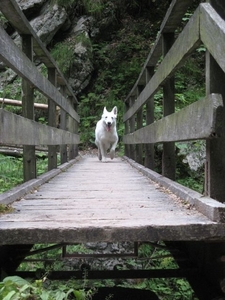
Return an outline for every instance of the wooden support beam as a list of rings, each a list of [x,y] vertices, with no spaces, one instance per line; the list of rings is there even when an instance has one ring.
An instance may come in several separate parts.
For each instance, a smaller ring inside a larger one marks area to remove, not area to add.
[[[129,121],[128,119],[125,123],[125,135],[130,133],[130,130]],[[127,144],[125,144],[125,155],[128,157],[130,157],[130,146]],[[127,102],[125,102],[124,105],[124,113],[126,113],[128,111],[129,107],[129,103]]]
[[[29,81],[22,77],[22,116],[31,120],[34,120],[34,90],[32,85],[31,85]],[[24,145],[23,148],[23,174],[24,182],[36,178],[36,163],[35,146],[33,145]],[[21,36],[22,40],[22,50],[27,57],[31,61],[29,62],[33,63],[33,40],[31,35],[23,35]]]
[[[172,142],[163,143],[162,168],[162,175],[171,179],[175,180],[176,167],[175,158],[175,143],[173,142]],[[163,116],[165,117],[175,112],[175,82],[174,75],[167,80],[163,86]],[[168,53],[173,44],[175,39],[174,35],[174,31],[170,33],[164,33],[163,36],[163,52],[164,56]]]
[[[131,133],[135,131],[135,115],[133,115],[132,118],[129,119],[130,131]],[[130,145],[130,158],[135,159],[136,153],[136,149],[135,145]],[[132,106],[135,102],[136,98],[133,96],[131,96],[130,99],[129,103],[129,107],[133,107]]]
[[[66,161],[67,163],[67,144],[61,144],[60,146],[60,150],[61,164],[65,163]],[[66,111],[62,109],[60,111],[60,129],[65,130],[66,130],[67,126],[66,121],[67,123],[66,116]],[[65,93],[65,89],[64,86],[62,86],[60,87],[62,95],[66,94]]]
[[[87,276],[89,280],[94,279],[125,279],[148,278],[183,278],[189,275],[189,276],[197,273],[197,270],[194,268],[184,269],[168,269],[140,270],[123,270],[119,271],[115,270],[102,270],[104,271],[93,270],[87,272]],[[49,273],[48,278],[50,280],[68,280],[72,278],[79,279],[83,279],[84,271],[53,271]],[[19,271],[12,274],[25,278],[27,277],[30,278],[34,278],[36,273],[37,272],[23,271]]]
[[[136,145],[136,161],[141,164],[143,164],[143,147],[140,143],[139,145]],[[143,127],[143,108],[142,108],[137,112],[136,123],[136,129],[139,129]],[[139,95],[140,94],[144,87],[139,85],[137,88],[137,99]]]
[[[56,105],[54,101],[52,99],[48,99],[48,125],[52,127],[57,127],[57,119],[56,121],[57,116]],[[51,169],[57,168],[57,146],[55,145],[48,145],[48,171],[53,170]],[[51,83],[55,86],[57,85],[56,78],[56,69],[54,68],[48,68],[48,78]]]
[[[145,144],[145,167],[147,167],[151,169],[154,169],[154,144]],[[150,97],[146,103],[146,125],[150,125],[150,124],[154,123],[154,96]],[[147,67],[146,70],[146,85],[149,82],[154,74],[154,67]]]

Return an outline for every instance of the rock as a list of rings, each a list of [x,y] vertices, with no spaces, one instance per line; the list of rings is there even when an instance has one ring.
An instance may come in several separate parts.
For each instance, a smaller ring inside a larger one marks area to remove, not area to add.
[[[43,6],[46,1],[47,0],[16,0],[22,11],[28,16],[35,13],[36,12],[38,12],[42,6]]]
[[[31,21],[30,23],[33,28],[39,37],[45,45],[48,45],[52,40],[55,35],[59,30],[65,23],[68,17],[66,10],[62,7],[57,6],[59,5],[54,5],[52,6],[47,3],[42,8],[39,16]]]
[[[92,17],[82,16],[73,24],[69,34],[71,37],[75,37],[75,41],[73,50],[74,54],[74,63],[73,63],[69,73],[69,83],[74,90],[76,94],[80,92],[87,87],[90,82],[93,70],[94,70],[93,62],[92,45],[91,41],[90,36],[93,30],[93,24],[94,22]]]

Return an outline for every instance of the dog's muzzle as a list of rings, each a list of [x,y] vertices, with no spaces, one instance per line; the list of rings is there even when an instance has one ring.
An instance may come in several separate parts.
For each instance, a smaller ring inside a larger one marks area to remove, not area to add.
[[[112,124],[109,122],[106,124],[106,127],[107,131],[110,131],[111,127]]]

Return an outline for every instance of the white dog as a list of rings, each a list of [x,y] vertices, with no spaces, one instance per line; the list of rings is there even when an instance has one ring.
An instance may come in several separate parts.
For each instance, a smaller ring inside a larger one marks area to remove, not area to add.
[[[115,149],[117,145],[118,141],[118,136],[116,127],[117,107],[115,106],[110,113],[107,110],[105,106],[104,108],[102,118],[97,123],[95,131],[95,143],[98,148],[98,158],[104,162],[106,162],[107,150],[111,149],[110,150],[110,157],[112,160],[115,156]]]

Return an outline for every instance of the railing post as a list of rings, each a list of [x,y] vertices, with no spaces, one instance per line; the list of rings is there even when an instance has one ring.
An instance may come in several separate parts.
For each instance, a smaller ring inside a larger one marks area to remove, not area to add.
[[[48,145],[48,170],[53,170],[51,169],[57,168],[57,146],[53,145]],[[48,125],[54,127],[56,127],[56,104],[50,99],[48,99]],[[48,78],[51,83],[55,86],[56,86],[56,69],[54,68],[48,68]]]
[[[169,178],[173,180],[175,180],[176,165],[175,164],[175,143],[173,142],[166,142],[168,143],[163,143],[163,147],[162,168],[162,175]],[[164,117],[174,113],[175,109],[175,101],[174,96],[175,92],[174,77],[170,77],[166,82],[163,87],[163,93],[164,97],[163,102],[163,113]],[[163,36],[163,51],[164,57],[171,47],[174,41],[174,33],[164,33]]]
[[[71,144],[69,145],[68,146],[68,150],[69,160],[74,159],[78,154],[78,149],[77,145]],[[76,123],[77,123],[70,115],[68,118],[68,130],[73,133],[77,133],[77,127],[78,127]],[[73,97],[69,97],[69,98],[71,102],[72,104],[74,100]],[[74,109],[76,110],[76,105],[74,105]]]
[[[67,162],[67,145],[60,145],[60,150],[61,164],[62,164],[66,162]],[[60,109],[60,129],[66,130],[66,112],[62,109]],[[63,86],[61,85],[60,87],[62,95],[65,96],[65,86]]]
[[[136,161],[141,164],[143,164],[143,146],[142,144],[138,144],[137,146],[136,144]],[[143,108],[141,108],[137,113],[137,126],[136,130],[137,130],[143,127]],[[143,89],[143,86],[139,85],[138,84],[137,91],[137,99]]]
[[[225,148],[225,138],[221,137],[219,138],[210,140],[209,138],[206,142],[206,154],[205,187],[205,194],[221,202],[225,202],[225,158],[224,154]],[[225,105],[225,74],[215,60],[207,50],[206,57],[206,94],[208,95],[212,93],[218,93],[222,95],[224,107]],[[218,12],[225,20],[225,9],[224,0],[211,0],[207,2],[209,2]],[[225,110],[223,110],[223,133],[225,130]]]
[[[36,178],[36,165],[35,146],[31,145],[23,145],[23,174],[24,182]],[[22,113],[23,117],[33,120],[34,120],[34,96],[33,98],[34,92],[33,87],[27,80],[23,79],[22,80]],[[22,41],[22,50],[31,61],[33,61],[33,39],[31,35],[21,35]]]
[[[125,135],[129,134],[130,132],[129,120],[125,121]],[[125,155],[128,157],[130,157],[130,146],[129,144],[125,144]],[[124,106],[125,114],[129,109],[129,103],[127,102],[125,102]]]
[[[78,130],[79,124],[75,119],[74,124],[74,133],[77,134],[78,134]],[[74,147],[74,153],[75,157],[78,156],[78,147],[77,143]],[[78,106],[77,102],[75,105],[74,103],[74,109],[77,111]]]
[[[136,156],[136,145],[131,144],[130,147],[130,158],[134,160],[135,160]],[[135,131],[135,115],[134,115],[130,118],[129,122],[130,126],[130,133],[131,133]],[[132,107],[135,101],[135,97],[133,96],[131,96],[129,102],[130,102],[129,107]]]
[[[154,144],[145,144],[145,167],[149,168],[153,170],[154,168]],[[148,125],[154,122],[154,96],[149,98],[147,103],[146,104],[146,125]],[[154,67],[147,67],[146,70],[146,84],[149,82],[154,73]]]

